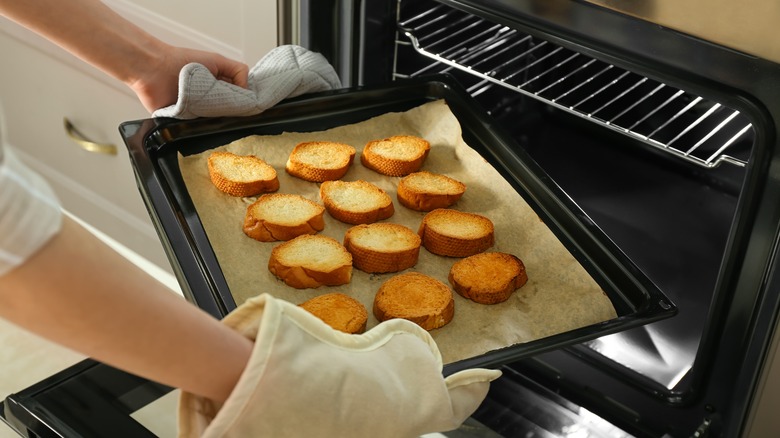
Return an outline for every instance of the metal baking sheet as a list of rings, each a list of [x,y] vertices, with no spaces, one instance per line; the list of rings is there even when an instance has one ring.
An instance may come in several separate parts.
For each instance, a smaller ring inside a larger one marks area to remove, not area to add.
[[[481,156],[528,205],[607,295],[617,313],[615,318],[525,342],[505,346],[467,357],[461,357],[445,366],[445,374],[475,366],[494,366],[546,351],[581,342],[671,316],[677,311],[674,304],[657,289],[544,173],[502,129],[447,75],[396,82],[385,86],[340,90],[292,99],[255,117],[179,121],[167,119],[144,120],[124,123],[120,128],[131,156],[140,189],[186,296],[200,307],[217,317],[223,316],[236,306],[236,301],[182,176],[178,156],[198,154],[251,135],[275,136],[288,132],[318,132],[361,122],[389,113],[408,111],[432,101],[444,101],[460,124],[463,140]]]

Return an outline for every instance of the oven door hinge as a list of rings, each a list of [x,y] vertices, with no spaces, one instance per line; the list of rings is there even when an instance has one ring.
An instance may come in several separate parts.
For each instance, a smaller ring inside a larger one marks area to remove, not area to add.
[[[691,435],[689,435],[689,438],[707,438],[715,436],[711,428],[713,421],[709,418],[705,418],[703,421]],[[662,436],[662,438],[672,438],[678,435],[671,435],[668,433]]]
[[[719,418],[716,414],[716,416],[708,417],[704,418],[702,422],[690,437],[691,438],[706,438],[717,437],[721,436],[721,430]]]
[[[708,437],[710,432],[710,428],[712,423],[711,419],[705,418],[701,425],[697,429],[692,435],[691,438],[701,438]]]

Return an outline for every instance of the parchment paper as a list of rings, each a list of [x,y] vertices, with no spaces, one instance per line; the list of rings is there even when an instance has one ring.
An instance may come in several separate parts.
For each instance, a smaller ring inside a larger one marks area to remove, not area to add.
[[[400,178],[381,175],[362,166],[358,158],[367,141],[403,134],[417,135],[431,142],[431,150],[422,170],[445,174],[466,184],[467,189],[460,201],[451,208],[485,215],[494,222],[496,243],[490,250],[511,253],[523,260],[529,277],[527,284],[515,292],[508,301],[494,305],[477,304],[455,294],[455,316],[449,324],[431,332],[441,351],[445,364],[483,354],[491,350],[537,339],[615,318],[615,310],[606,295],[526,203],[492,166],[462,140],[460,124],[442,99],[401,113],[390,113],[362,122],[319,132],[296,133],[290,132],[275,136],[250,136],[215,149],[259,156],[276,169],[280,180],[280,193],[297,193],[319,203],[319,184],[304,181],[288,175],[283,168],[294,145],[305,141],[328,140],[351,144],[358,152],[355,162],[342,180],[351,181],[361,179],[374,183],[386,191],[394,201],[395,214],[385,221],[404,224],[416,232],[425,213],[409,210],[396,201],[396,187]],[[249,298],[265,292],[297,304],[318,295],[338,291],[353,296],[365,305],[369,313],[368,329],[379,323],[371,313],[374,295],[381,284],[395,274],[370,274],[354,269],[351,284],[302,290],[291,288],[271,274],[267,267],[271,249],[279,243],[262,243],[248,237],[241,231],[246,207],[257,198],[235,198],[218,191],[209,180],[206,161],[211,150],[200,154],[180,157],[182,175],[235,300],[239,305]],[[450,267],[457,259],[434,255],[421,247],[418,264],[412,270],[433,276],[446,284]],[[349,225],[337,221],[326,213],[324,234],[342,242]]]

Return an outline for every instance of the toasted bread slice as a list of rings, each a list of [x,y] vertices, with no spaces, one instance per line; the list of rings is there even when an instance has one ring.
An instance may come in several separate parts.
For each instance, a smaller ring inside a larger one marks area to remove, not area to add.
[[[357,300],[349,296],[342,293],[330,293],[318,296],[299,304],[300,307],[311,313],[336,330],[351,334],[359,334],[365,331],[367,322],[368,314],[365,306]]]
[[[399,135],[380,140],[372,141],[366,144],[361,155],[361,163],[366,167],[384,175],[393,176],[405,176],[420,169],[430,150],[429,142],[419,137],[408,135]]]
[[[297,289],[310,288],[316,288],[323,285],[334,286],[346,284],[351,281],[352,267],[352,256],[338,241],[326,236],[305,234],[277,246],[272,249],[268,265],[270,271],[288,285]]]
[[[384,190],[366,181],[359,180],[354,182],[338,181],[326,181],[321,184],[320,191],[320,196],[329,214],[337,220],[350,224],[366,224],[389,218],[394,214],[394,206],[390,197]]]
[[[432,253],[444,256],[457,257],[467,257],[485,251],[494,244],[494,226],[491,220],[486,217],[477,214],[462,212],[450,209],[435,209],[424,216],[418,232],[422,239],[422,245]]]
[[[374,315],[380,322],[395,318],[407,319],[419,325],[426,330],[431,330],[442,327],[451,321],[454,315],[454,301],[451,289],[443,283],[429,276],[415,272],[411,272],[394,276],[381,285],[375,297],[373,308]]]
[[[279,190],[279,182],[275,169],[263,160],[253,155],[243,156],[224,151],[214,151],[209,156],[207,162],[209,174],[212,182],[219,190],[232,196],[241,197],[253,196],[262,193],[273,192]]]
[[[352,146],[343,143],[323,141],[301,143],[295,146],[286,164],[286,170],[289,174],[307,181],[320,182],[340,179],[344,176],[353,162],[356,151]]]
[[[325,210],[323,206],[296,194],[281,194],[277,193],[262,196],[247,208],[243,228],[244,233],[248,236],[261,242],[282,241],[289,240],[303,234],[315,234],[324,229],[325,223],[323,218]]]
[[[349,229],[345,234],[344,243],[345,248],[353,255],[353,267],[369,273],[382,273],[397,272],[414,266],[418,261],[421,239],[414,231],[402,225],[390,223],[374,223],[366,225],[358,225]]]
[[[515,290],[525,285],[528,279],[524,263],[518,258],[511,254],[495,252],[477,254],[460,260],[453,264],[449,273],[448,279],[454,290],[463,297],[482,304],[496,304],[507,300]]]
[[[466,186],[462,183],[445,175],[423,171],[410,174],[400,180],[397,189],[397,197],[399,202],[406,207],[418,211],[430,211],[439,208],[445,208],[449,207],[459,200],[466,190]]]

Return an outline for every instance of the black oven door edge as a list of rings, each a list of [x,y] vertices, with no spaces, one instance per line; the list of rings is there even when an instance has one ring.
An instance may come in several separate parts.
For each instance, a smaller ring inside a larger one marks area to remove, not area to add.
[[[22,436],[32,436],[44,438],[55,437],[109,436],[119,438],[152,438],[156,436],[129,415],[170,392],[171,388],[119,370],[89,358],[19,392],[8,396],[0,405],[0,419]]]

